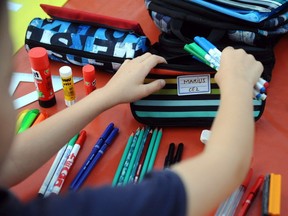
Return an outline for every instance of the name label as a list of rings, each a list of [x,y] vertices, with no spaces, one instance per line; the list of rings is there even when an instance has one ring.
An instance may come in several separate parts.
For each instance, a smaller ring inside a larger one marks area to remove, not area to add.
[[[205,94],[209,94],[211,91],[210,74],[206,74],[202,75],[203,74],[199,75],[190,75],[178,76],[177,79],[177,92],[178,96],[189,95]]]

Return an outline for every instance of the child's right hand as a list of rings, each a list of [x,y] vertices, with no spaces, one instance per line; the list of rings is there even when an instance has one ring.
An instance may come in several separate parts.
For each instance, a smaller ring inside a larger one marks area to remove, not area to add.
[[[247,83],[251,89],[255,85],[263,71],[263,67],[262,63],[256,60],[253,55],[247,53],[242,49],[235,49],[231,47],[227,47],[222,51],[220,67],[218,71],[215,76],[216,81],[222,90],[227,86],[232,87],[234,86],[234,88],[243,83],[243,81]]]

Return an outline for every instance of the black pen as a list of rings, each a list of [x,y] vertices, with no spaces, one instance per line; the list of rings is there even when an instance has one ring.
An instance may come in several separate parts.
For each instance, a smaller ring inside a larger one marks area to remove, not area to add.
[[[169,146],[168,152],[165,158],[164,164],[164,168],[168,168],[172,163],[173,165],[173,157],[175,148],[175,144],[173,143],[172,142]]]
[[[183,143],[180,143],[177,148],[176,154],[174,158],[173,163],[176,163],[180,161],[182,156],[184,145]]]

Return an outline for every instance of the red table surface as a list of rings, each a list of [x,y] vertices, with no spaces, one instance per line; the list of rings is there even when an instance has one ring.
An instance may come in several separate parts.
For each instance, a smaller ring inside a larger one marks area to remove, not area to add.
[[[265,175],[269,173],[282,174],[281,209],[281,215],[288,215],[288,194],[287,181],[288,175],[287,171],[288,139],[288,102],[287,97],[288,89],[287,85],[288,81],[287,70],[288,72],[288,37],[283,37],[275,47],[276,62],[270,84],[265,110],[260,120],[256,121],[256,131],[254,153],[252,167],[254,171],[248,190],[249,190],[260,174]],[[103,113],[96,118],[84,128],[87,132],[87,138],[84,146],[81,150],[76,161],[67,178],[60,193],[65,193],[69,185],[105,128],[110,122],[114,122],[116,126],[120,128],[119,134],[113,144],[99,162],[85,182],[85,187],[92,186],[97,187],[106,184],[111,184],[113,178],[127,141],[129,135],[142,125],[135,120],[131,114],[129,104],[124,104],[112,108]],[[116,0],[107,4],[107,0],[86,0],[82,1],[74,0],[69,0],[64,7],[71,8],[127,19],[135,20],[139,22],[145,33],[153,43],[157,41],[159,32],[151,20],[144,4],[144,0]],[[181,142],[184,143],[183,159],[187,159],[196,155],[202,151],[204,146],[199,140],[202,130],[210,128],[181,127],[175,128],[163,128],[163,135],[155,162],[154,169],[162,169],[164,160],[169,145],[172,141],[177,144]],[[53,161],[54,156],[38,170],[25,180],[11,189],[21,200],[27,201],[35,197]],[[14,71],[30,73],[31,71],[26,50],[23,48],[14,55]],[[57,103],[54,107],[47,109],[42,108],[35,102],[18,110],[37,108],[48,113],[50,116],[59,111],[65,108],[63,92],[59,90],[56,94]],[[261,215],[262,196],[260,192],[252,204],[247,215],[250,216]],[[108,72],[96,71],[97,87],[100,88],[108,81],[111,76]],[[34,84],[22,83],[18,88],[15,94],[16,98],[35,89]],[[78,101],[85,96],[83,80],[75,85],[77,97]],[[51,62],[51,70],[54,75],[58,75],[58,69],[65,64],[55,62]],[[73,76],[82,76],[81,67],[73,66]],[[225,169],[225,167],[214,167],[217,169]],[[210,183],[213,184],[212,178]]]

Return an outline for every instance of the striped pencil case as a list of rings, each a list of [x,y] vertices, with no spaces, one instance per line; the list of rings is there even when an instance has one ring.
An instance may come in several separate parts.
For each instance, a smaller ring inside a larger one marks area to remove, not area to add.
[[[145,80],[146,83],[150,82],[155,79],[160,78],[167,80],[164,88],[142,99],[130,104],[131,111],[135,119],[141,123],[152,126],[211,126],[214,118],[215,118],[220,101],[220,90],[214,79],[215,71],[207,70],[204,67],[202,71],[187,72],[170,69],[154,69]],[[265,101],[253,99],[254,109],[254,113],[255,121],[259,119],[264,111]]]

